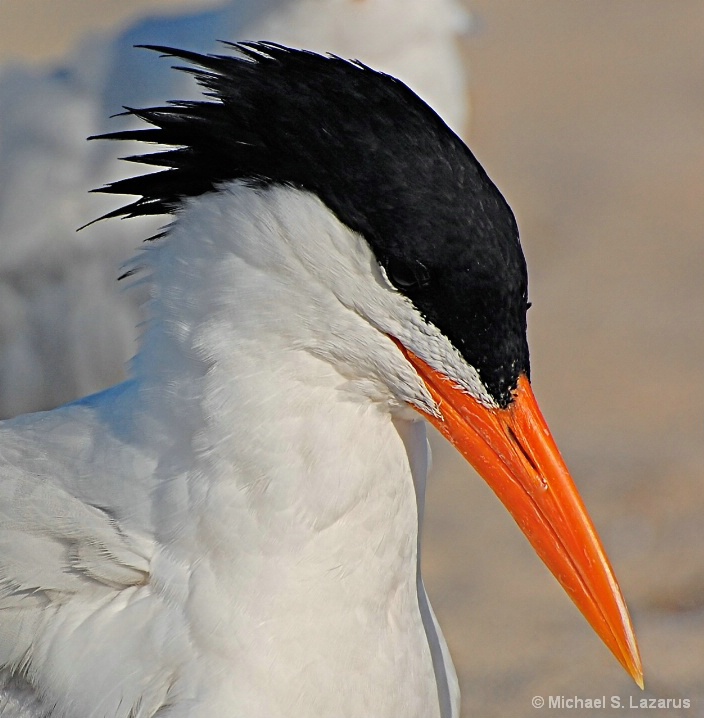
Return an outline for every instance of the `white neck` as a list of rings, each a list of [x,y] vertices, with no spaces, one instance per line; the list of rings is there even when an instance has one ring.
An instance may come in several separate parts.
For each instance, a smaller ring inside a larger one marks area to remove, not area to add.
[[[162,514],[157,519],[157,538],[172,548],[163,566],[184,565],[200,591],[181,595],[195,627],[192,638],[197,654],[222,657],[230,668],[232,681],[215,671],[212,690],[223,706],[248,708],[248,718],[300,715],[289,704],[293,685],[298,693],[301,715],[364,715],[371,699],[386,694],[387,706],[375,705],[375,716],[439,716],[447,681],[440,645],[418,575],[418,538],[427,464],[424,424],[405,405],[404,392],[411,391],[416,402],[428,401],[423,385],[390,340],[328,285],[356,288],[370,277],[380,286],[384,279],[370,271],[369,247],[310,196],[284,189],[257,191],[235,184],[187,206],[166,239],[146,252],[155,288],[151,314],[133,370],[150,407],[143,430],[162,450]],[[252,694],[267,698],[256,707],[245,705]],[[320,690],[321,685],[334,680],[337,689]],[[320,273],[321,255],[328,264]]]

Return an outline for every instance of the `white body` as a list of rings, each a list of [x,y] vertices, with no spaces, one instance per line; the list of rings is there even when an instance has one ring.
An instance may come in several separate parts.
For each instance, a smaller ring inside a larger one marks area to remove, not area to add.
[[[426,388],[386,333],[406,326],[404,343],[414,349],[416,329],[436,361],[447,362],[476,393],[475,377],[460,368],[449,342],[413,320],[411,305],[384,281],[364,240],[340,224],[315,197],[288,189],[257,191],[235,184],[187,203],[170,235],[140,254],[155,289],[131,381],[81,402],[0,424],[0,665],[23,668],[28,683],[0,671],[0,715],[4,718],[141,718],[158,713],[159,718],[456,718],[459,714],[456,676],[420,580],[418,546],[428,455],[423,423],[405,400],[433,409]]]

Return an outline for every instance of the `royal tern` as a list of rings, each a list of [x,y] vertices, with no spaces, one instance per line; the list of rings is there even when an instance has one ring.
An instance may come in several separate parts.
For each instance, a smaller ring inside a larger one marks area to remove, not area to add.
[[[100,191],[138,197],[107,216],[172,215],[172,221],[125,270],[150,282],[148,317],[128,382],[63,407],[7,421],[0,427],[0,715],[33,718],[179,718],[458,717],[459,694],[455,672],[420,577],[418,537],[428,465],[425,418],[454,444],[498,495],[543,560],[626,670],[642,684],[640,659],[624,601],[606,556],[532,394],[526,337],[527,275],[513,212],[469,150],[432,110],[399,81],[351,61],[264,43],[233,45],[231,55],[206,55],[152,46],[186,65],[206,91],[205,99],[127,111],[149,126],[105,136],[165,145],[167,149],[127,158],[161,170],[111,184]]]

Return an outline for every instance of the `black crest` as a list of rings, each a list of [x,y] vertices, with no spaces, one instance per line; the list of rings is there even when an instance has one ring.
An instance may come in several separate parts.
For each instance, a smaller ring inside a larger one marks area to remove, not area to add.
[[[526,336],[527,283],[525,264],[512,211],[470,151],[433,111],[400,81],[351,61],[267,43],[230,44],[234,55],[204,55],[152,45],[147,48],[189,63],[177,69],[193,74],[206,93],[203,101],[174,102],[162,107],[126,110],[152,127],[101,135],[105,139],[136,140],[173,148],[125,159],[166,169],[113,183],[97,191],[138,196],[137,200],[106,215],[128,217],[176,212],[184,198],[215,191],[222,182],[239,179],[258,186],[284,184],[316,194],[342,222],[365,237],[391,282],[412,301],[427,320],[438,327],[478,371],[482,380],[500,405],[509,405],[519,374],[529,370]]]

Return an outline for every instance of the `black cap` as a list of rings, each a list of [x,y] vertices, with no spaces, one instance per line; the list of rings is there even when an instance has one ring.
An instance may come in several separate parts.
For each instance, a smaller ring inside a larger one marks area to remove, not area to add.
[[[204,101],[176,102],[157,108],[127,110],[150,124],[152,128],[111,133],[101,138],[139,140],[175,148],[127,159],[168,169],[116,182],[98,191],[138,195],[139,199],[105,216],[137,216],[175,212],[184,198],[218,190],[218,184],[239,178],[256,186],[285,185],[315,193],[344,224],[364,236],[391,283],[410,300],[427,321],[435,325],[471,364],[498,405],[509,405],[520,373],[529,374],[529,355],[526,337],[527,273],[513,212],[471,152],[433,110],[400,81],[355,62],[267,43],[234,44],[235,56],[203,55],[165,47],[148,48],[190,63],[178,68],[194,75],[206,91]]]

